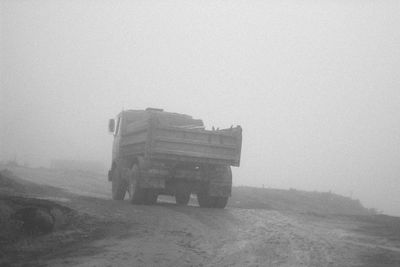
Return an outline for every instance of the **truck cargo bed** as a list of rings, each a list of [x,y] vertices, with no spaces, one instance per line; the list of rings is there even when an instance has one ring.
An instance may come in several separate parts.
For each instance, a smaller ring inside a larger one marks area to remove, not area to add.
[[[150,159],[167,160],[172,160],[190,162],[206,163],[239,166],[240,162],[242,132],[240,127],[218,130],[190,129],[183,127],[164,126],[150,121],[142,121],[128,126],[123,141],[121,144],[121,152],[126,155],[131,154],[142,155]]]

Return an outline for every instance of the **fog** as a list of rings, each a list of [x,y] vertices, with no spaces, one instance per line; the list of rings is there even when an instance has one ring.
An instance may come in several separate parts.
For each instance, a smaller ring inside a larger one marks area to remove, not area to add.
[[[204,120],[206,126],[227,127],[238,124],[243,127],[242,165],[234,170],[234,184],[287,189],[330,191],[359,199],[366,206],[400,216],[400,85],[400,1],[160,1],[1,1],[1,148],[0,161],[14,159],[32,166],[49,166],[50,159],[96,160],[110,166],[112,138],[107,131],[107,121],[123,109],[162,108],[167,111],[185,113]]]

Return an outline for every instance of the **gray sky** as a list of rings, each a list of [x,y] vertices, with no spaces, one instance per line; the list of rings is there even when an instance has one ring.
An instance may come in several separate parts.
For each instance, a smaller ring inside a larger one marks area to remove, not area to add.
[[[234,184],[335,192],[361,199],[363,204],[400,216],[400,1],[347,1],[343,0],[323,1],[58,1],[1,1],[1,5],[1,148],[1,160],[17,157],[34,165],[48,165],[50,158],[100,160],[109,165],[112,138],[107,132],[107,120],[123,108],[141,109],[149,106],[189,114],[204,120],[207,126],[229,127],[232,123],[243,126],[242,166],[234,171]]]

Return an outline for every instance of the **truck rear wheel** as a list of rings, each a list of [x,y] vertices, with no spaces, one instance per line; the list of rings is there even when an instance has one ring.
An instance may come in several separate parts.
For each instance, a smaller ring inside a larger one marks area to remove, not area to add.
[[[209,195],[208,190],[208,186],[204,186],[197,194],[197,196],[198,202],[200,207],[207,208],[215,208],[216,206],[216,201],[215,201],[217,197],[211,196]]]
[[[228,201],[228,197],[224,197],[210,196],[207,194],[202,193],[198,193],[197,196],[198,202],[200,207],[207,208],[218,208],[222,209],[226,207]]]
[[[212,206],[212,200],[210,196],[205,192],[198,192],[197,194],[197,198],[199,206],[203,208],[211,208]]]
[[[153,205],[157,202],[158,194],[155,190],[151,189],[145,189],[144,192],[144,201],[143,203],[147,205]]]
[[[129,199],[132,204],[144,204],[145,200],[145,192],[140,186],[138,182],[140,173],[138,165],[135,164],[131,169],[131,175],[128,180],[129,181],[128,188]]]
[[[175,195],[175,199],[177,204],[180,205],[187,205],[190,199],[190,192],[176,192]]]
[[[220,208],[222,209],[226,207],[228,201],[228,197],[214,197],[214,207],[216,208]]]
[[[127,187],[126,182],[121,179],[121,173],[118,167],[115,167],[112,171],[112,196],[113,200],[123,200],[125,196]]]
[[[190,187],[186,184],[182,182],[180,182],[176,185],[175,192],[175,199],[177,204],[180,205],[187,205],[190,199],[191,192]]]
[[[197,196],[198,202],[200,207],[209,208],[218,208],[222,209],[226,207],[228,200],[229,196],[213,196],[209,195],[208,185],[203,185],[203,186],[199,192],[198,191]]]

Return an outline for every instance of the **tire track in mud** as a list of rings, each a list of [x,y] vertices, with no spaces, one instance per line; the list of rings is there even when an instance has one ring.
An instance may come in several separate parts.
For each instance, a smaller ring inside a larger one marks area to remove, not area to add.
[[[337,223],[331,224],[324,220],[296,214],[267,210],[241,209],[230,208],[222,210],[206,209],[191,206],[185,207],[167,203],[162,203],[155,206],[139,206],[131,205],[127,202],[119,202],[101,199],[79,198],[69,204],[74,208],[105,220],[125,222],[130,227],[125,231],[113,233],[107,238],[95,242],[91,246],[98,248],[99,254],[66,258],[67,265],[57,260],[51,262],[51,266],[126,266],[283,266],[362,266],[357,258],[357,251],[354,244],[349,243],[344,230],[338,227]]]
[[[198,242],[193,242],[204,255],[203,263],[207,266],[343,266],[344,263],[337,259],[339,250],[332,245],[336,240],[329,241],[334,237],[326,234],[316,233],[312,227],[310,228],[299,223],[295,219],[275,211],[255,210],[227,209],[222,212],[213,210],[181,211],[189,214],[192,230]]]
[[[166,203],[160,203],[154,206],[134,206],[125,201],[120,202],[109,200],[110,185],[103,182],[105,178],[98,179],[94,177],[87,179],[84,174],[71,177],[69,173],[49,171],[21,169],[21,175],[33,181],[63,188],[75,193],[85,195],[79,197],[73,194],[59,195],[71,199],[63,204],[80,212],[95,216],[101,223],[84,222],[94,229],[102,227],[106,222],[105,233],[94,242],[90,240],[82,240],[83,252],[81,247],[75,247],[58,255],[48,262],[48,266],[238,266],[367,266],[374,267],[384,263],[388,266],[399,266],[400,261],[398,229],[399,222],[382,218],[369,218],[371,226],[356,232],[354,230],[366,223],[359,217],[350,218],[336,215],[328,216],[312,214],[299,214],[269,210],[228,208],[224,210],[204,209],[196,207],[184,207]],[[394,224],[391,234],[380,229],[387,226],[388,220]]]
[[[199,224],[195,229],[191,229],[198,234],[198,247],[204,254],[204,265],[209,266],[353,266],[358,264],[358,260],[350,251],[348,244],[329,227],[319,224],[307,223],[297,219],[295,215],[284,214],[276,211],[233,209],[227,209],[222,213],[208,210],[192,211],[182,211],[188,213],[193,225]]]
[[[155,206],[134,206],[126,202],[119,202],[101,199],[94,199],[81,197],[71,201],[68,205],[73,208],[110,222],[110,234],[105,238],[89,244],[90,251],[97,252],[85,255],[74,253],[66,257],[49,262],[49,266],[208,266],[354,266],[362,266],[356,254],[362,251],[348,241],[346,230],[336,222],[330,223],[326,220],[296,214],[265,210],[243,209],[228,208],[224,210],[206,209],[195,207],[183,207],[172,204],[162,203]],[[120,226],[126,228],[121,230],[114,227],[118,221]]]

